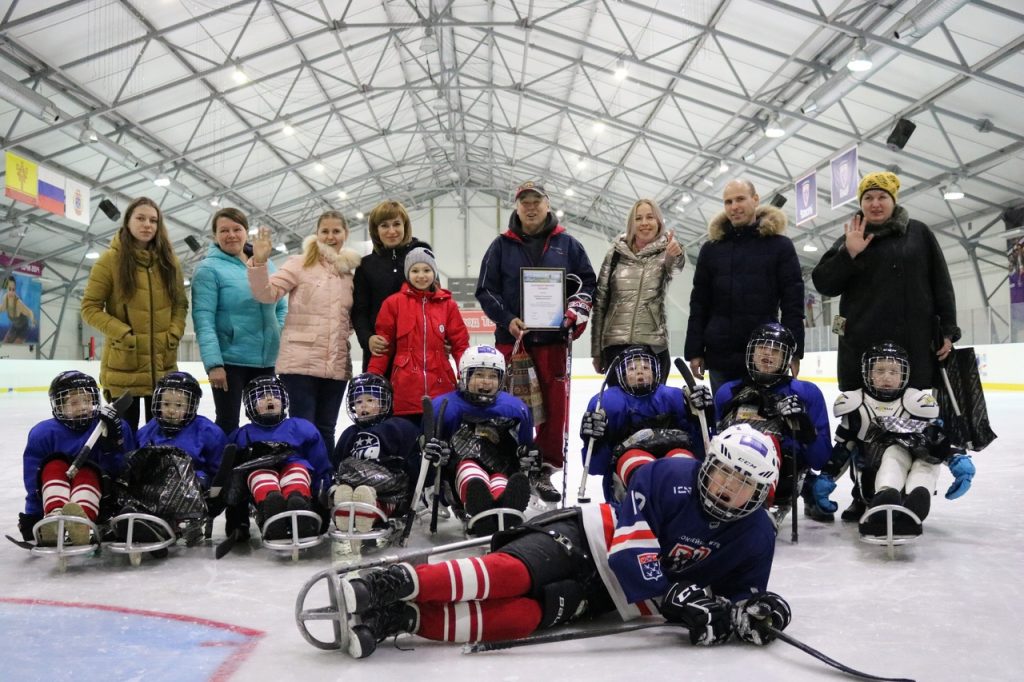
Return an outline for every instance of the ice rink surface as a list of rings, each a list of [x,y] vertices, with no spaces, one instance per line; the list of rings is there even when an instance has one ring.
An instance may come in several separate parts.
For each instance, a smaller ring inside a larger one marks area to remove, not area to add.
[[[193,548],[176,547],[165,561],[146,558],[134,569],[125,556],[74,557],[63,574],[52,557],[36,557],[4,540],[0,554],[0,667],[0,680],[330,680],[480,682],[579,680],[825,680],[845,677],[781,641],[764,648],[732,643],[716,648],[691,647],[681,634],[662,628],[609,637],[473,655],[462,655],[458,646],[405,637],[384,643],[371,658],[356,662],[340,652],[316,650],[301,638],[294,620],[296,594],[309,577],[331,565],[328,543],[304,553],[298,562],[258,547],[257,541],[215,562],[212,543]],[[978,469],[971,491],[955,502],[942,497],[952,478],[944,468],[923,537],[889,558],[885,549],[859,542],[854,524],[820,524],[801,517],[799,543],[791,544],[788,519],[779,536],[770,588],[788,598],[794,619],[787,632],[845,664],[868,673],[925,680],[1018,680],[1024,660],[1019,634],[1024,630],[1024,537],[1017,496],[1024,487],[1024,393],[990,392],[986,398],[997,441],[974,458]],[[0,514],[4,532],[17,536],[16,517],[23,508],[21,453],[30,427],[51,414],[44,393],[10,393],[0,396],[4,424]],[[600,384],[597,380],[575,380],[573,387],[573,426]],[[569,489],[573,501],[580,474],[579,436],[572,437]],[[461,539],[460,527],[449,521],[435,539],[439,543]],[[843,509],[849,501],[849,482],[844,479],[833,497]],[[426,529],[415,527],[411,546],[427,546]],[[835,385],[821,385],[829,405],[836,395]],[[213,417],[212,399],[205,398],[201,412]],[[222,520],[217,520],[213,541],[223,539]],[[601,495],[595,478],[589,488],[595,499]],[[327,605],[323,596],[306,607]]]

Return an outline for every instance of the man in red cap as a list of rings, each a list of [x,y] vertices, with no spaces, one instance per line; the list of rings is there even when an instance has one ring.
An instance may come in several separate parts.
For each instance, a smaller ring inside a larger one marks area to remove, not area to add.
[[[525,182],[515,191],[515,210],[510,218],[508,230],[494,239],[483,258],[475,295],[485,313],[496,325],[496,347],[509,359],[516,339],[521,339],[535,366],[543,395],[546,420],[537,427],[536,445],[542,454],[544,465],[534,484],[538,494],[546,502],[558,502],[562,497],[550,482],[551,473],[563,466],[568,412],[569,378],[566,374],[568,345],[582,334],[588,319],[596,283],[595,274],[582,244],[568,233],[551,211],[547,193],[541,183]],[[520,270],[528,267],[559,268],[565,270],[567,298],[562,330],[529,330],[522,318]]]

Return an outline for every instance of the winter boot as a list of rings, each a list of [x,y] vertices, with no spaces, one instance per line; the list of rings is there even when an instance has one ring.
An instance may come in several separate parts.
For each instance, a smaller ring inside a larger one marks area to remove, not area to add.
[[[814,497],[813,490],[814,483],[817,478],[817,474],[809,473],[804,480],[801,491],[801,495],[804,505],[804,514],[809,518],[816,521],[824,523],[833,523],[835,519],[834,513],[823,510],[817,503]]]
[[[363,614],[372,610],[380,610],[394,603],[413,599],[418,593],[418,578],[415,570],[411,564],[401,563],[392,565],[385,569],[374,569],[357,578],[346,578],[341,581],[342,590],[347,612],[351,614]]]
[[[69,544],[80,546],[89,544],[91,539],[91,530],[86,524],[71,522],[65,524]],[[77,517],[88,521],[88,516],[84,510],[79,504],[72,502],[68,502],[63,507],[62,514],[66,516]]]
[[[862,536],[867,536],[876,537],[885,536],[887,531],[887,512],[882,511],[874,514],[867,519],[867,521],[859,523],[859,531]],[[901,505],[901,495],[900,491],[892,488],[883,488],[875,494],[871,501],[872,508],[884,505]]]
[[[44,524],[40,529],[38,535],[38,545],[42,547],[53,547],[57,545],[58,522]],[[61,515],[64,511],[59,507],[46,514],[49,516]]]
[[[904,506],[915,514],[923,522],[930,510],[931,493],[926,487],[916,487],[904,497]],[[894,518],[894,534],[904,536],[919,536],[922,532],[922,525],[914,521],[910,516],[901,513]]]
[[[354,489],[352,499],[354,502],[366,504],[376,508],[377,505],[377,495],[376,491],[373,487],[366,485],[360,485]],[[356,512],[355,527],[356,531],[360,533],[365,533],[372,530],[377,517],[369,512],[361,512]]]
[[[288,505],[280,491],[274,490],[267,494],[263,501],[257,504],[258,519],[261,529],[265,528],[266,521],[272,517],[286,511]],[[290,524],[285,520],[278,520],[264,530],[263,538],[267,540],[279,540],[286,539],[290,533]]]
[[[297,524],[299,537],[304,538],[311,538],[319,535],[320,531],[320,521],[311,517],[305,516],[299,516]],[[311,500],[297,491],[293,491],[289,496],[287,500],[287,511],[311,511]],[[289,531],[290,529],[290,519],[289,521]]]
[[[841,514],[841,520],[847,522],[858,522],[861,517],[866,510],[866,506],[861,494],[856,485],[855,485],[852,492],[853,498],[851,503]]]
[[[525,474],[518,472],[511,475],[508,480],[506,488],[497,501],[497,506],[524,511],[528,505],[531,492],[529,480]]]
[[[402,602],[396,602],[382,608],[366,612],[361,619],[362,623],[351,625],[348,650],[349,655],[355,658],[365,658],[374,652],[378,643],[391,636],[403,633],[414,633],[419,627],[419,609],[413,604]]]
[[[557,503],[561,501],[562,497],[551,481],[551,476],[557,470],[549,464],[544,464],[539,471],[533,475],[532,482],[538,496],[542,501],[550,503]]]
[[[465,510],[471,521],[479,514],[495,507],[495,501],[487,483],[478,478],[473,478],[467,483],[466,488]],[[494,534],[497,530],[497,520],[495,516],[491,515],[475,521],[469,528],[469,534],[480,537]]]

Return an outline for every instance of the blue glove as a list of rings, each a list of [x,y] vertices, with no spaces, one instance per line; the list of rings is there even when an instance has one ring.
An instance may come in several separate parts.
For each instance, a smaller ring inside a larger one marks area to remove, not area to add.
[[[829,495],[835,490],[836,484],[832,477],[821,473],[815,480],[812,487],[812,492],[815,503],[823,512],[834,513],[838,508],[837,504],[829,499]]]
[[[958,454],[947,463],[951,473],[955,479],[945,494],[946,499],[956,499],[962,496],[970,489],[973,478],[976,472],[975,467],[970,456],[963,454]]]

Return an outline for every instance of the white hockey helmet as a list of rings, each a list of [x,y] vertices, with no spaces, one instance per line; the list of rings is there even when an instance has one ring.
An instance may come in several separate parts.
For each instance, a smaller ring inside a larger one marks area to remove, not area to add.
[[[493,404],[503,384],[506,370],[505,359],[501,352],[492,346],[486,345],[471,346],[463,353],[459,365],[459,393],[469,402],[476,405],[486,405]],[[497,371],[497,390],[492,394],[473,393],[469,389],[469,381],[472,375],[473,371],[478,369],[491,369]]]
[[[714,518],[723,521],[734,521],[752,513],[762,505],[777,482],[779,474],[778,456],[775,444],[769,436],[758,431],[748,424],[740,423],[727,428],[711,440],[709,450],[699,472],[698,483],[703,510]]]

